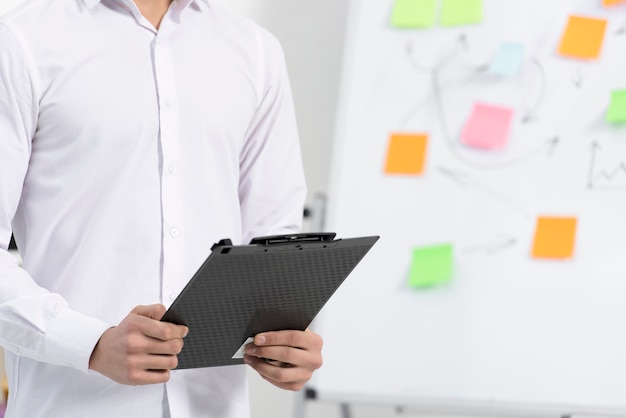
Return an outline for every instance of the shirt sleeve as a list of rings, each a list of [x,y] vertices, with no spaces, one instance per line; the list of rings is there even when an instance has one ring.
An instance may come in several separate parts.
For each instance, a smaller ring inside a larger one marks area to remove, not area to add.
[[[259,27],[258,32],[259,60],[258,94],[259,104],[248,130],[240,161],[240,178],[239,195],[241,204],[243,233],[242,242],[246,243],[256,236],[290,233],[297,232],[301,229],[306,188],[292,94],[282,49],[279,43],[270,33]]]
[[[38,285],[28,272],[21,268],[14,256],[7,251],[12,231],[11,223],[21,199],[24,180],[27,174],[32,143],[37,127],[38,103],[37,84],[27,56],[14,32],[4,24],[0,23],[0,346],[18,355],[29,357],[39,361],[73,367],[87,372],[91,352],[102,334],[111,325],[72,310],[60,295],[52,293]]]

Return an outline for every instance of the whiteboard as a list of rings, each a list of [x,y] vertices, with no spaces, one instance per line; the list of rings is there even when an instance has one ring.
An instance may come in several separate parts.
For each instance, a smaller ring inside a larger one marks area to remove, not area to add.
[[[394,0],[351,0],[337,126],[329,188],[326,229],[340,236],[381,235],[380,241],[328,303],[315,323],[325,340],[324,365],[310,385],[320,400],[379,402],[420,407],[444,412],[565,414],[570,413],[626,414],[626,125],[607,121],[613,92],[626,88],[626,4],[604,7],[601,0],[483,0],[481,20],[477,23],[445,26],[438,20],[426,28],[399,28],[391,24]],[[504,145],[483,148],[465,136],[477,104],[496,104],[512,112]],[[452,247],[452,270],[447,282],[428,287],[409,286],[414,250],[443,244]],[[392,133],[417,133],[428,136],[423,168],[420,174],[390,174],[385,171]],[[604,35],[597,57],[567,56],[561,49],[571,16],[604,20]],[[540,218],[575,219],[574,237],[568,256],[533,255]],[[515,70],[499,68],[494,62],[502,57],[503,45],[522,46],[522,59]]]

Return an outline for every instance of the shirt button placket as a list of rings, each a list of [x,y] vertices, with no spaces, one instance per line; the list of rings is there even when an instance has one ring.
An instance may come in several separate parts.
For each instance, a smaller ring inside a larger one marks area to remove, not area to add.
[[[181,192],[180,180],[177,175],[180,150],[179,125],[180,121],[179,108],[176,97],[176,80],[173,66],[172,45],[167,40],[167,22],[164,23],[154,42],[154,66],[159,103],[160,141],[163,159],[162,187],[161,200],[163,229],[165,233],[163,239],[163,274],[161,286],[162,294],[172,302],[176,295],[176,291],[185,283],[178,283],[181,276],[180,272],[184,270],[184,257],[181,239],[183,235]]]

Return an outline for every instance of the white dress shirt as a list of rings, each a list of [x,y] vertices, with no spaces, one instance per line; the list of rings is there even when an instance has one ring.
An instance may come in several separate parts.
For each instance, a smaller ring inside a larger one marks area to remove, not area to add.
[[[174,0],[158,31],[142,16],[132,0],[29,0],[0,20],[0,343],[5,349],[10,390],[7,417],[113,417],[249,417],[245,366],[174,371],[167,385],[123,386],[87,369],[90,355],[102,332],[120,322],[136,305],[162,302],[168,306],[209,253],[211,245],[223,237],[246,244],[253,236],[296,232],[300,227],[305,188],[290,88],[280,45],[270,34],[247,19],[231,14],[206,0]],[[23,269],[6,250],[13,229],[23,261]]]

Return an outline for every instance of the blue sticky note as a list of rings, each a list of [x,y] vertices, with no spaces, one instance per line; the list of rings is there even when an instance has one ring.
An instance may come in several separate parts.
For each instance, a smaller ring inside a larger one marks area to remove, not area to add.
[[[517,76],[524,62],[525,45],[514,43],[503,43],[500,47],[490,64],[488,69],[489,73],[500,76],[511,77]]]

